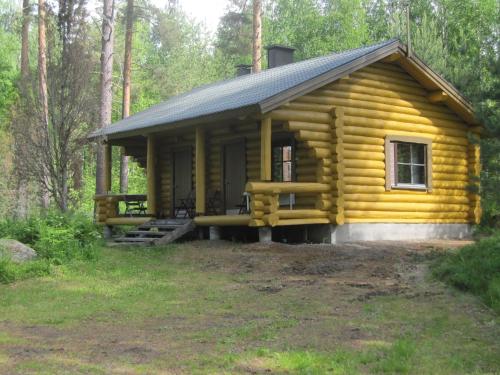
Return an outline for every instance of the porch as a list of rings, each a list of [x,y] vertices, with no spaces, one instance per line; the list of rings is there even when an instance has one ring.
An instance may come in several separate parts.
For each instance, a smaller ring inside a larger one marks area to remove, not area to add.
[[[234,226],[267,227],[335,223],[342,220],[342,212],[336,209],[338,201],[336,164],[332,157],[332,144],[327,140],[336,138],[332,128],[336,117],[328,114],[319,118],[312,118],[310,123],[292,121],[299,111],[276,110],[262,119],[245,120],[235,119],[230,123],[196,126],[144,135],[132,135],[126,138],[107,139],[105,161],[107,194],[95,195],[97,223],[108,226],[119,225],[139,225],[154,219],[191,217],[198,226]],[[122,147],[127,155],[132,156],[146,170],[147,190],[143,196],[144,213],[119,211],[120,203],[133,198],[125,194],[111,194],[111,163],[112,147]]]

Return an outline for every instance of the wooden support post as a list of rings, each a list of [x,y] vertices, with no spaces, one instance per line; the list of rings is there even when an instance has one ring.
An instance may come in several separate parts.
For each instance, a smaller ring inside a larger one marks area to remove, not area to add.
[[[106,194],[110,192],[112,187],[112,147],[110,144],[106,143],[104,149],[104,180],[105,194]]]
[[[206,197],[205,192],[206,167],[205,144],[205,134],[204,130],[199,126],[196,130],[196,140],[195,138],[196,146],[196,158],[195,165],[196,171],[195,175],[196,179],[196,200],[195,207],[196,215],[204,215],[206,205],[205,201]]]
[[[157,209],[156,178],[156,160],[155,139],[153,135],[149,135],[147,138],[147,161],[146,165],[147,169],[147,211],[149,215],[156,216]]]
[[[261,181],[271,181],[272,178],[271,173],[271,157],[272,149],[271,142],[272,126],[272,122],[271,117],[264,117],[261,122],[261,173],[260,177]]]

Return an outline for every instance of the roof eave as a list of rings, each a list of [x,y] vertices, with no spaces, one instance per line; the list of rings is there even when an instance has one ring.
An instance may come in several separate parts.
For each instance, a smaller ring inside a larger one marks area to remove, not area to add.
[[[188,119],[176,122],[163,123],[145,128],[127,131],[105,134],[105,136],[108,140],[126,138],[137,136],[145,136],[167,130],[169,131],[196,125],[202,125],[219,122],[238,117],[249,117],[253,115],[261,115],[260,108],[257,104],[247,106],[225,111]],[[93,138],[100,138],[98,136]]]

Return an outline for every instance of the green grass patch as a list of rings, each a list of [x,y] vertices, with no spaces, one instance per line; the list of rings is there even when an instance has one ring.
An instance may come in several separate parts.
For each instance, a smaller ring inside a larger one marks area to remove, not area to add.
[[[31,247],[37,252],[38,256],[36,260],[20,264],[12,262],[5,256],[0,256],[0,283],[10,283],[28,278],[48,275],[53,271],[55,266],[69,263],[76,260],[93,261],[97,259],[101,250],[100,235],[98,229],[89,217],[77,214],[64,214],[54,211],[43,215],[33,216],[23,220],[3,219],[0,223],[0,238],[10,238],[21,242]]]
[[[498,313],[500,313],[500,232],[486,239],[482,239],[476,243],[462,248],[455,252],[447,252],[438,257],[432,266],[432,272],[436,277],[461,290],[470,292],[477,295],[489,306]]]

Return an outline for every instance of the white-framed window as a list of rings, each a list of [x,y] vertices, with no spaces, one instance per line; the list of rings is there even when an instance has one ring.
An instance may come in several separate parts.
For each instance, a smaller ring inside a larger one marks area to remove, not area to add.
[[[409,189],[430,190],[432,187],[432,144],[431,139],[414,137],[394,136],[387,136],[385,144],[386,152],[386,190],[397,189]]]

